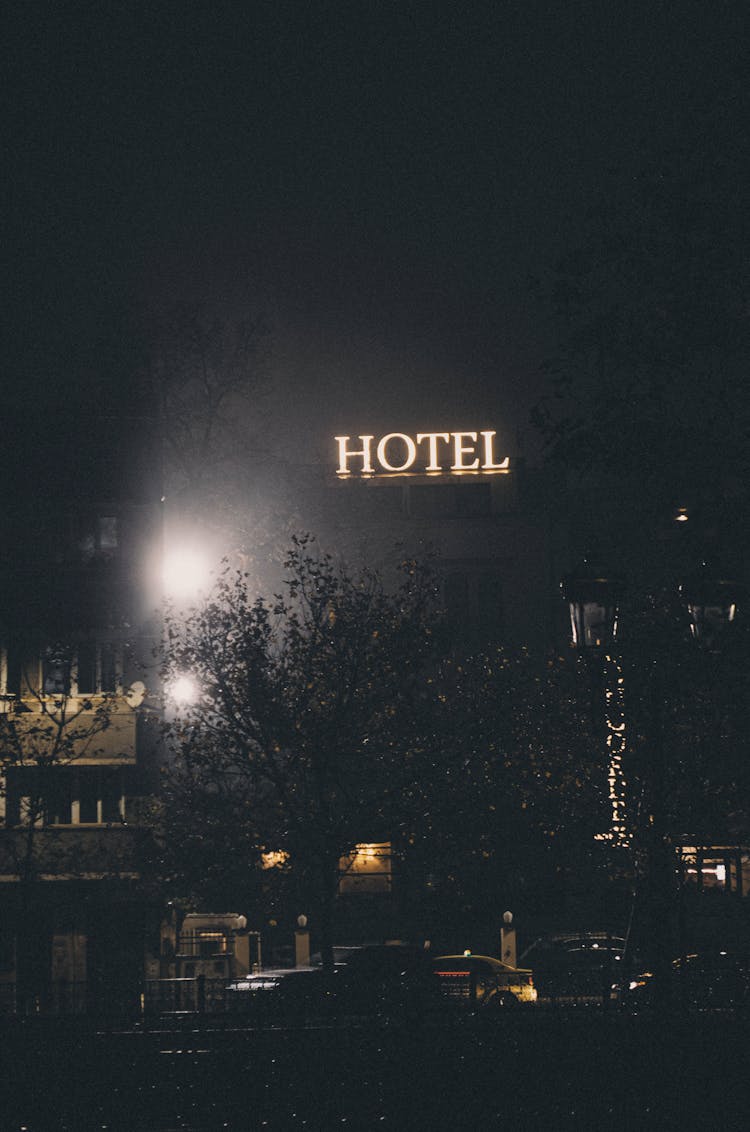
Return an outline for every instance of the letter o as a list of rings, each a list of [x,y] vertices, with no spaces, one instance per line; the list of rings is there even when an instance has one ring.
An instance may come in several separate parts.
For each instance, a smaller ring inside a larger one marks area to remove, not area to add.
[[[405,471],[412,466],[415,461],[417,452],[415,443],[410,436],[400,433],[391,433],[384,436],[379,442],[377,448],[377,459],[381,466],[386,470],[392,472],[401,472]],[[407,454],[407,458],[403,464],[397,466],[390,463],[385,455],[387,446],[393,439],[399,439],[405,443]]]

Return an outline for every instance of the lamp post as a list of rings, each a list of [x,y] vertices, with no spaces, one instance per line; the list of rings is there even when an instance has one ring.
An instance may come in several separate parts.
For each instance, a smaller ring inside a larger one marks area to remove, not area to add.
[[[675,851],[667,817],[668,790],[665,751],[665,702],[668,696],[664,677],[671,641],[663,637],[665,629],[652,615],[647,634],[648,645],[637,650],[629,658],[628,671],[634,683],[640,683],[646,734],[646,757],[639,762],[641,784],[640,817],[635,826],[635,800],[625,778],[627,720],[624,673],[619,656],[615,656],[620,607],[624,590],[621,580],[584,563],[565,577],[560,585],[570,613],[572,643],[583,655],[597,655],[604,660],[607,725],[614,695],[611,682],[606,679],[607,665],[617,674],[615,685],[620,691],[619,702],[614,705],[621,719],[608,738],[610,800],[612,804],[611,841],[632,848],[637,869],[647,896],[650,941],[653,946],[657,993],[669,994],[666,976],[674,951],[671,938],[677,883]],[[744,590],[740,583],[726,576],[713,574],[705,564],[678,588],[690,636],[709,651],[716,651],[726,627],[735,621]],[[620,736],[619,746],[610,741],[614,733]],[[682,917],[678,929],[683,934]],[[640,886],[636,882],[636,899]]]
[[[569,610],[572,642],[586,662],[592,690],[592,712],[596,717],[602,708],[605,728],[604,739],[607,751],[608,795],[611,814],[610,831],[602,836],[620,845],[628,845],[624,770],[623,765],[626,740],[624,713],[624,678],[621,665],[615,651],[619,622],[619,611],[625,587],[621,577],[593,567],[585,559],[580,566],[562,579],[561,590]]]

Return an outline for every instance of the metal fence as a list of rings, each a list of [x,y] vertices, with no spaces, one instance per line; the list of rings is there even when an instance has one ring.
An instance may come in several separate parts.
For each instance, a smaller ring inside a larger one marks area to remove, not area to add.
[[[92,983],[56,981],[25,990],[11,982],[0,984],[0,1016],[29,1016],[52,1017],[86,1016],[137,1019],[145,1016],[224,1013],[247,1005],[247,997],[233,994],[227,978],[210,978],[199,975],[192,977],[147,980],[138,985],[97,985]]]

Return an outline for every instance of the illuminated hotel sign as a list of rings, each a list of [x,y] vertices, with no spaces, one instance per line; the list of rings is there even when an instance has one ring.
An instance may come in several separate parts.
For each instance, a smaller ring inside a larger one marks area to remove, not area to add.
[[[509,456],[500,461],[495,458],[494,443],[497,432],[490,430],[478,431],[467,431],[419,433],[414,436],[396,432],[386,434],[376,442],[375,435],[335,436],[338,447],[338,460],[337,475],[341,477],[366,477],[427,474],[432,476],[443,474],[458,475],[472,473],[494,474],[507,473],[510,469]]]

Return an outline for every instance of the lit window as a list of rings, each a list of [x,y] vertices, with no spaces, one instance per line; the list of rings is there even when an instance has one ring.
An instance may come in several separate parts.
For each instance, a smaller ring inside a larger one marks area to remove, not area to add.
[[[220,932],[197,931],[198,952],[201,957],[207,958],[217,954],[222,954],[227,952],[227,940],[225,934]]]
[[[710,890],[732,892],[741,895],[747,892],[748,886],[747,854],[738,846],[709,846],[703,847],[683,846],[681,852],[683,875],[686,885],[696,888],[700,891]]]
[[[358,844],[351,855],[341,858],[339,866],[340,877],[339,888],[340,893],[386,893],[391,891],[392,871],[391,842]]]

